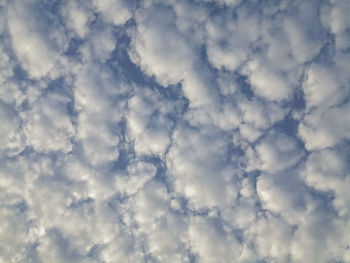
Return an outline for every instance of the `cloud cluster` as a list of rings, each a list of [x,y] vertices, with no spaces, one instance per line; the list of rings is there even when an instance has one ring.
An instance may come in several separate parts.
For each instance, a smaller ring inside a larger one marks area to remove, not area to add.
[[[0,262],[53,262],[111,263],[118,262],[239,262],[243,263],[266,262],[350,262],[350,153],[349,149],[350,129],[350,39],[349,0],[324,1],[182,0],[73,0],[55,1],[27,0],[0,1],[0,186]]]

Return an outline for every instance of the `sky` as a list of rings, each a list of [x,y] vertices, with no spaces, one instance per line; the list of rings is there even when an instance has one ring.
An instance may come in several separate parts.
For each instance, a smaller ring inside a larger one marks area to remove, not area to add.
[[[345,263],[350,261],[350,0],[52,0],[0,0],[0,263],[239,263]]]

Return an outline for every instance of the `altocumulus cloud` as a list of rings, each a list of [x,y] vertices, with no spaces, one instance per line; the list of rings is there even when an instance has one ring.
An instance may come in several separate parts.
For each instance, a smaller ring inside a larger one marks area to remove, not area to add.
[[[68,263],[185,262],[189,263],[266,262],[305,263],[350,262],[350,18],[350,0],[265,0],[52,0],[1,0],[0,8],[0,263]]]

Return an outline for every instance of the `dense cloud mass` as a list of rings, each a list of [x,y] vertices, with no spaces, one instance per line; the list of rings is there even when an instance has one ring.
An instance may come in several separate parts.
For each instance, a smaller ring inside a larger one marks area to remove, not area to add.
[[[350,262],[350,0],[96,0],[0,0],[0,263],[94,263],[154,262],[213,263],[256,263],[260,262],[311,263]]]

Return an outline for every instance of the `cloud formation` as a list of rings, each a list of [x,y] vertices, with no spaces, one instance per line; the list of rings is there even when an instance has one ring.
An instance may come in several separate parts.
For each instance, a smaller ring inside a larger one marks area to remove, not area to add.
[[[346,0],[322,1],[315,0],[305,1],[177,0],[120,0],[6,1],[0,2],[0,262],[53,262],[111,263],[118,262],[239,262],[243,263],[266,262],[350,262],[350,150],[350,102],[350,21],[348,17],[350,2]]]

